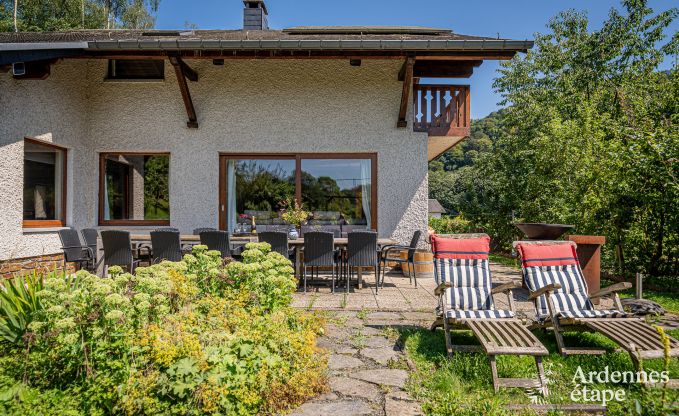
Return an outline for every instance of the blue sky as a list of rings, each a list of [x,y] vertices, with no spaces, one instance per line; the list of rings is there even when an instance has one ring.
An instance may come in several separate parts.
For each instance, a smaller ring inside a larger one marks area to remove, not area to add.
[[[486,1],[426,0],[266,0],[269,13],[269,24],[271,28],[278,29],[301,25],[414,25],[447,28],[461,34],[520,39],[532,39],[535,32],[545,32],[547,20],[562,10],[570,8],[587,11],[593,28],[597,28],[606,18],[611,7],[619,7],[619,1],[601,0],[490,0]],[[183,29],[186,23],[195,24],[200,29],[229,29],[242,27],[242,0],[161,0],[156,26],[160,29]],[[476,69],[472,78],[461,82],[472,84],[472,118],[482,118],[497,108],[498,97],[492,89],[492,83],[499,65],[497,61],[486,61],[482,66]],[[656,11],[664,10],[677,5],[676,0],[651,0],[648,5]],[[679,31],[679,23],[674,22],[671,32]]]

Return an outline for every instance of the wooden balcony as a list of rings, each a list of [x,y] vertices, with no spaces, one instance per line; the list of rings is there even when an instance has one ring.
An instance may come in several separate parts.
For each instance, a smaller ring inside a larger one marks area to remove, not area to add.
[[[462,140],[470,134],[470,89],[468,85],[422,84],[415,84],[413,88],[414,105],[413,110],[413,130],[419,132],[427,132],[429,136],[429,160],[433,159]]]

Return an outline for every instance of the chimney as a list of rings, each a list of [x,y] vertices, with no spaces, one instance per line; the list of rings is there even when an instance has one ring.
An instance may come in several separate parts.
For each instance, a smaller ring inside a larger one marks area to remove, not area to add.
[[[256,0],[252,1],[244,0],[244,11],[243,30],[269,30],[267,18],[268,14],[266,6],[263,0]]]

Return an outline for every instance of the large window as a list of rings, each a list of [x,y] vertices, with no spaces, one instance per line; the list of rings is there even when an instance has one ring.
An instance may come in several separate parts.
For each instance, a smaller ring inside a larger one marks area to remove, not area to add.
[[[312,213],[307,225],[325,229],[348,230],[359,228],[376,228],[376,156],[372,154],[300,154],[296,155],[223,155],[221,166],[221,202],[220,221],[221,227],[233,232],[248,231],[254,216],[259,230],[285,229],[286,225],[281,217],[282,201],[295,199],[302,202],[306,210]]]
[[[100,186],[99,223],[103,225],[168,225],[170,221],[169,186],[169,154],[112,154],[100,155]]]
[[[158,60],[126,60],[128,59],[118,60],[112,59],[108,61],[108,69],[107,78],[111,80],[164,80],[164,62],[162,59]]]
[[[24,175],[23,198],[23,227],[49,227],[65,225],[66,198],[66,160],[67,150],[51,144],[31,139],[25,139],[24,146]]]

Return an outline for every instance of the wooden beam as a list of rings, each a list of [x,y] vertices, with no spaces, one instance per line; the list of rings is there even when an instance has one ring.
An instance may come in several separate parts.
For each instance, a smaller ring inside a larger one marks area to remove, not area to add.
[[[497,52],[486,54],[470,54],[440,55],[417,55],[416,58],[418,60],[440,60],[444,61],[485,60],[508,60],[512,59],[515,54],[515,51],[507,52]]]
[[[473,73],[474,68],[480,66],[484,62],[480,60],[460,61],[448,61],[426,60],[420,60],[415,62],[414,69],[414,77],[449,78],[469,78]]]
[[[198,80],[198,75],[196,71],[194,70],[180,58],[182,69],[186,78],[190,80],[190,81],[197,82]]]
[[[184,102],[189,120],[187,122],[187,126],[190,128],[198,128],[197,118],[190,94],[185,75],[183,61],[177,56],[170,56],[168,61],[173,65],[182,97]]]
[[[409,99],[410,91],[412,86],[413,78],[413,69],[415,61],[415,57],[408,57],[405,62],[403,68],[403,86],[398,119],[397,124],[397,128],[403,128],[407,127],[407,123],[406,118],[407,110]]]

